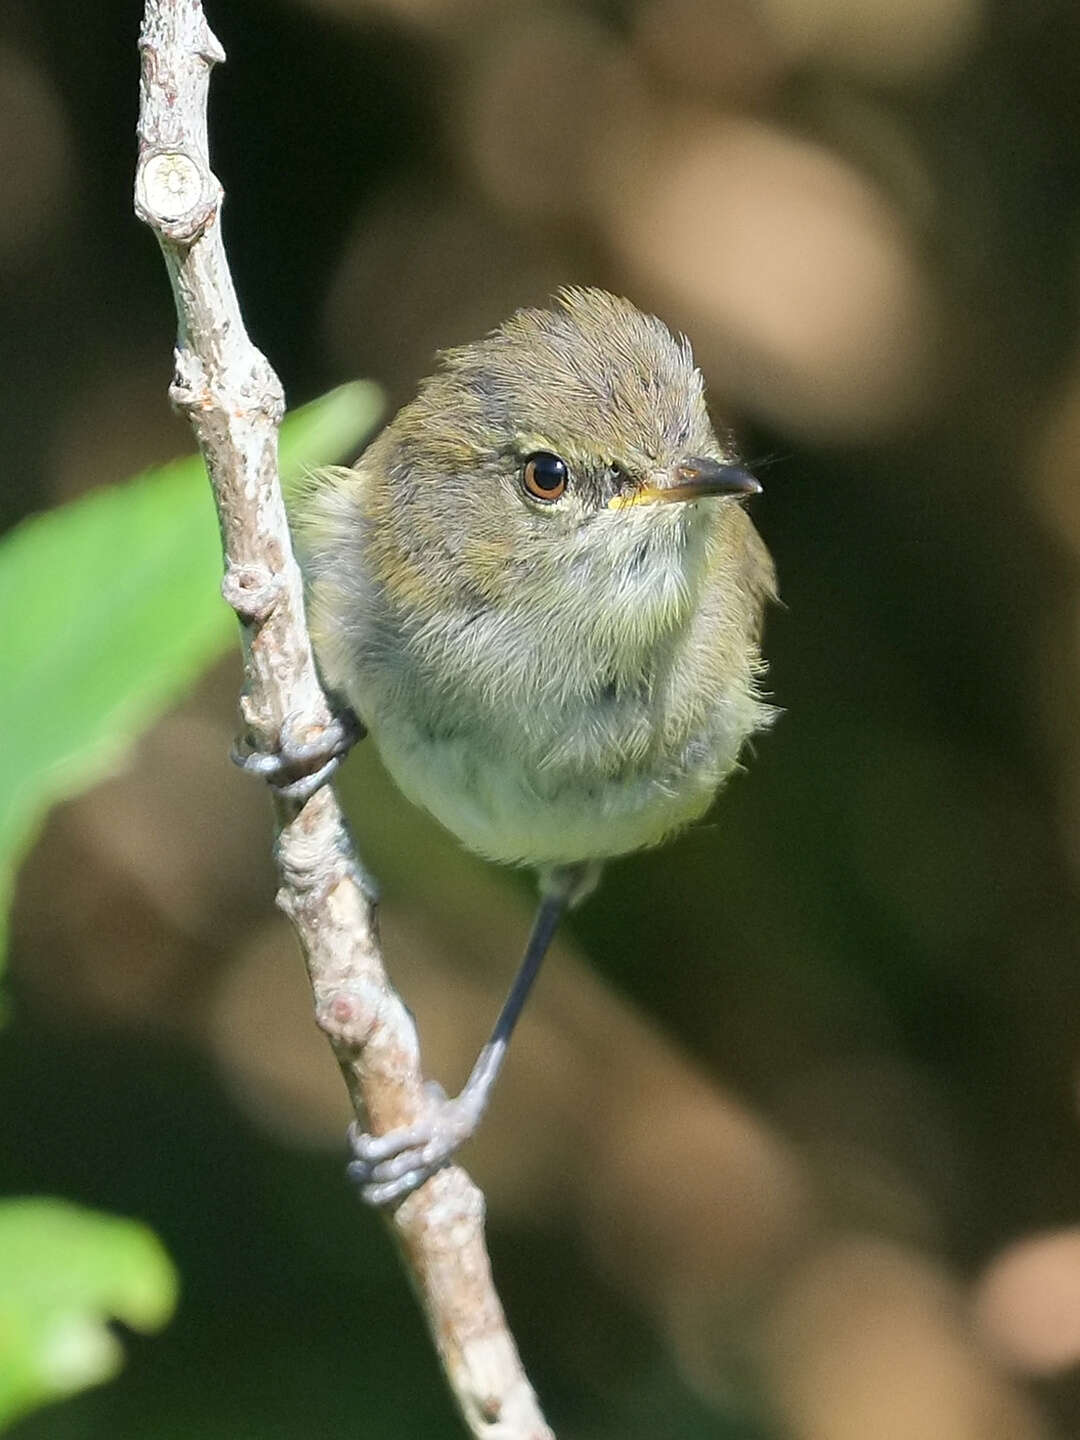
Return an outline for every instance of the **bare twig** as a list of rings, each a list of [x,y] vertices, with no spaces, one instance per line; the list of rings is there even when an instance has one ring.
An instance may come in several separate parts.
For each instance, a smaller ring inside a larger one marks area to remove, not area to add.
[[[277,428],[284,408],[280,381],[245,331],[225,256],[220,223],[222,190],[209,165],[206,109],[211,67],[225,57],[196,0],[147,0],[140,42],[142,63],[135,211],[159,237],[179,314],[173,404],[190,417],[211,478],[226,557],[223,592],[241,620],[245,666],[244,719],[259,746],[274,750],[286,727],[292,739],[314,739],[332,718],[317,677],[305,623],[301,576],[292,551],[277,471]],[[373,904],[366,894],[336,798],[328,786],[303,805],[276,798],[281,905],[296,927],[313,989],[317,1021],[332,1045],[357,1115],[376,1132],[415,1122],[426,1106],[417,1035],[409,1013],[387,980],[380,955]],[[398,1207],[389,1221],[424,1308],[450,1386],[472,1435],[490,1440],[551,1440],[494,1290],[483,1234],[484,1198],[460,1167],[444,1169]]]

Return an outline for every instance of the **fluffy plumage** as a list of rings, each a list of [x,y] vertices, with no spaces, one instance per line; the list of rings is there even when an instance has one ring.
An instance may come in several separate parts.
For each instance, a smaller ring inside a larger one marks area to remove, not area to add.
[[[774,585],[770,557],[737,500],[716,498],[611,508],[610,500],[644,486],[663,487],[688,456],[735,463],[732,437],[712,428],[689,345],[624,300],[597,290],[563,291],[552,310],[521,310],[483,340],[441,354],[439,367],[351,470],[327,471],[301,505],[298,526],[308,579],[312,631],[324,677],[364,721],[398,786],[473,849],[493,859],[545,867],[608,857],[655,843],[704,812],[747,737],[771,715],[759,697],[761,616]],[[570,470],[566,493],[555,502],[535,501],[521,486],[525,458],[539,450],[559,455]]]

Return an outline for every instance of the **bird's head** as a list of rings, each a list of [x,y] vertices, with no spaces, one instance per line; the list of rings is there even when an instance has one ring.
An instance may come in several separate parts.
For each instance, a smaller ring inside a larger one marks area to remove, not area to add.
[[[452,596],[501,603],[516,595],[546,603],[573,573],[593,590],[602,577],[617,577],[646,564],[658,581],[690,539],[716,520],[716,509],[759,491],[758,482],[741,466],[730,434],[716,431],[705,408],[702,379],[686,339],[676,339],[663,323],[622,299],[595,288],[560,291],[553,309],[521,309],[484,339],[440,354],[438,368],[368,451],[362,464],[368,490],[369,556],[386,591],[423,611],[444,606]]]

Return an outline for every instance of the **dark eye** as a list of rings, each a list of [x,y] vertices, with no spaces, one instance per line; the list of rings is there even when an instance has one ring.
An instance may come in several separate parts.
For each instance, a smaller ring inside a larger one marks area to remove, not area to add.
[[[566,488],[568,477],[568,467],[561,458],[549,452],[537,452],[527,457],[523,472],[523,485],[527,492],[536,498],[547,501],[554,501],[561,497]]]

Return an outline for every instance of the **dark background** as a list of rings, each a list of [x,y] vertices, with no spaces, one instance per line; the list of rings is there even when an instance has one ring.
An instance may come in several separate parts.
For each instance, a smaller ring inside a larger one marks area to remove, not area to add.
[[[248,323],[296,404],[355,374],[381,379],[394,405],[408,396],[438,346],[466,340],[563,283],[598,283],[625,293],[692,336],[718,412],[735,422],[766,486],[754,514],[777,559],[784,603],[768,622],[771,687],[785,714],[701,825],[666,849],[615,864],[554,958],[470,1167],[487,1190],[495,1272],[527,1365],[560,1437],[805,1437],[809,1440],[1011,1440],[1080,1430],[1080,1146],[1078,1140],[1080,773],[1080,352],[1077,345],[1080,21],[1070,0],[612,0],[588,5],[432,0],[216,0],[208,14],[230,57],[211,91],[214,165],[227,190],[226,241]],[[21,1440],[452,1435],[455,1423],[412,1300],[382,1231],[342,1182],[344,1093],[311,1023],[299,957],[274,910],[266,797],[226,766],[239,675],[231,660],[146,739],[127,772],[55,813],[18,887],[8,1025],[0,1039],[0,1187],[58,1194],[149,1221],[181,1270],[182,1309],[161,1337],[135,1342],[120,1380],[14,1427]],[[139,5],[9,0],[0,13],[0,515],[6,523],[191,448],[165,401],[175,320],[157,247],[131,217]],[[468,858],[393,793],[362,746],[342,780],[362,850],[383,881],[388,963],[419,1017],[429,1069],[456,1088],[493,1012],[528,925],[529,884]]]

